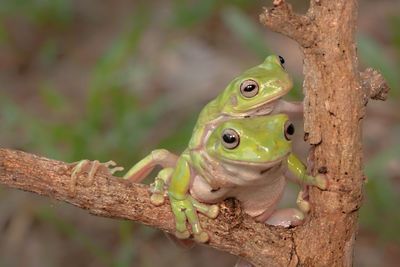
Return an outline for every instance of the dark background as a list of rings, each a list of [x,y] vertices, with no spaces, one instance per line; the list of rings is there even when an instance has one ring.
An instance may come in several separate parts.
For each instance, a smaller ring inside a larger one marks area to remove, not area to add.
[[[68,162],[73,162],[85,158],[106,161],[112,159],[127,169],[153,149],[163,147],[177,153],[183,150],[189,138],[198,113],[204,105],[221,91],[231,79],[246,69],[258,64],[269,54],[280,54],[286,59],[286,67],[295,79],[295,86],[286,99],[302,100],[302,55],[296,43],[281,35],[273,33],[260,25],[257,19],[263,5],[271,5],[273,1],[224,1],[210,0],[196,1],[174,0],[133,1],[123,0],[106,1],[84,0],[0,0],[0,146],[21,150]],[[187,251],[177,248],[159,231],[135,223],[92,216],[85,211],[47,198],[0,186],[0,266],[233,266],[236,257],[202,246]],[[365,171],[368,181],[365,187],[365,202],[360,212],[360,226],[356,246],[355,266],[398,266],[400,259],[400,123],[400,74],[400,1],[378,1],[360,1],[357,39],[359,47],[360,70],[372,66],[382,71],[392,88],[389,100],[385,102],[370,101],[364,125]],[[301,121],[298,121],[294,151],[304,159],[309,148],[302,140]],[[298,189],[290,184],[281,206],[294,206]],[[306,12],[308,1],[292,1],[297,12]]]

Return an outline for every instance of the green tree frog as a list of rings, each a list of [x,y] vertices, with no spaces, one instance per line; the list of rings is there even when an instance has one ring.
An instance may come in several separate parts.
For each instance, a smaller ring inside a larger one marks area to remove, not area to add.
[[[212,218],[218,215],[218,206],[213,204],[229,197],[234,197],[240,201],[245,212],[260,221],[275,225],[287,226],[300,224],[304,217],[303,212],[297,209],[283,209],[275,211],[276,206],[281,198],[286,182],[284,174],[288,168],[293,173],[300,185],[315,185],[322,189],[326,189],[326,181],[323,175],[313,177],[306,174],[306,168],[296,155],[291,152],[291,137],[295,131],[286,114],[279,114],[259,117],[226,120],[219,124],[209,135],[203,146],[198,147],[194,150],[187,149],[180,155],[175,166],[162,169],[159,173],[152,187],[151,202],[156,205],[163,204],[165,193],[167,192],[176,221],[176,237],[183,239],[190,237],[186,225],[187,221],[191,224],[195,240],[201,242],[206,242],[209,238],[207,233],[201,229],[197,216],[198,211]],[[308,212],[308,202],[304,199],[301,191],[298,197],[298,205],[304,212]],[[169,185],[166,191],[164,186]],[[151,160],[146,157],[144,161]]]
[[[247,70],[237,77],[233,79],[219,95],[202,109],[192,133],[187,149],[193,151],[193,161],[201,160],[201,157],[194,152],[202,146],[209,135],[221,122],[233,118],[239,118],[261,116],[280,113],[289,113],[302,112],[302,102],[290,102],[282,100],[281,97],[288,93],[291,88],[293,83],[289,75],[283,67],[284,59],[279,56],[272,55],[267,57],[263,63]],[[159,164],[163,167],[175,167],[179,157],[165,150],[154,150],[150,155],[138,163],[128,171],[125,177],[133,182],[138,182],[148,175],[155,166]]]
[[[223,157],[211,157],[208,153],[207,141],[216,134],[216,129],[222,129],[220,125],[233,119],[245,119],[243,124],[250,127],[250,119],[254,118],[254,123],[263,121],[267,115],[282,113],[303,111],[301,103],[292,103],[280,99],[292,88],[292,81],[288,74],[283,67],[284,59],[276,56],[268,56],[263,63],[248,70],[232,80],[224,90],[213,100],[204,107],[200,114],[187,148],[179,157],[163,149],[156,150],[132,167],[124,177],[134,182],[139,182],[147,176],[157,164],[164,168],[159,172],[152,188],[153,193],[151,198],[152,204],[159,205],[164,202],[164,188],[165,184],[169,185],[168,193],[176,221],[176,236],[183,239],[189,237],[189,233],[186,227],[186,220],[191,224],[195,240],[205,243],[209,238],[206,232],[202,230],[197,218],[197,211],[204,213],[210,217],[215,217],[218,213],[217,205],[209,205],[204,203],[213,203],[233,194],[224,194],[241,177],[235,176],[229,177],[236,172],[222,169],[222,161]],[[268,222],[274,224],[278,217],[288,217],[281,215],[271,216],[273,209],[260,212],[259,206],[266,206],[255,201],[247,201],[245,195],[257,196],[246,186],[242,187],[244,193],[239,193],[241,190],[239,182],[236,186],[236,196],[243,202],[246,212],[260,220],[270,218]],[[313,178],[305,175],[305,168],[294,154],[288,154],[289,169],[306,181],[310,180],[314,182]],[[254,172],[246,164],[257,164],[246,158],[243,153],[238,153],[236,158],[244,157],[239,165],[234,168],[246,177]],[[276,203],[279,198],[258,193],[259,198],[265,198],[264,202]],[[280,184],[273,184],[280,189],[284,187],[284,180],[278,179]],[[80,172],[78,164],[73,173],[74,177]],[[251,133],[242,125],[242,132]],[[309,204],[300,198],[305,208]],[[204,194],[208,189],[212,194]],[[264,167],[265,173],[271,173]],[[235,122],[240,129],[240,122]],[[255,156],[259,151],[252,151]],[[302,214],[296,213],[299,218]],[[269,148],[270,151],[277,148]],[[275,123],[266,123],[270,125]]]
[[[132,167],[124,177],[134,182],[139,182],[149,174],[158,163],[164,168],[158,175],[161,179],[166,180],[173,176],[172,180],[178,183],[187,184],[190,176],[185,174],[190,173],[189,160],[194,169],[198,169],[205,164],[203,157],[201,154],[205,143],[212,131],[221,123],[229,119],[250,117],[263,116],[285,112],[298,112],[302,111],[302,107],[301,103],[294,103],[285,101],[280,98],[292,88],[292,80],[284,68],[284,59],[279,56],[272,55],[267,57],[263,63],[247,70],[237,77],[233,79],[221,93],[204,107],[199,116],[187,148],[180,157],[163,149],[156,150]],[[220,186],[215,183],[211,173],[204,173],[203,175],[206,180],[215,191]],[[198,233],[195,230],[195,238],[199,241],[205,240],[209,237],[199,229]],[[186,203],[185,194],[176,192],[175,196],[170,197]],[[188,231],[181,232],[177,228],[177,236],[183,238],[188,237]],[[157,201],[157,194],[152,197],[153,203],[161,202],[161,196]],[[176,187],[175,183],[171,183],[171,187]],[[215,216],[213,212],[209,216]],[[182,155],[191,155],[189,157]],[[152,190],[158,190],[157,187]]]

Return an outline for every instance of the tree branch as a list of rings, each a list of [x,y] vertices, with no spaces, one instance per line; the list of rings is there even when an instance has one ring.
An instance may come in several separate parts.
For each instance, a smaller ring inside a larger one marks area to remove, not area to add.
[[[286,35],[298,42],[304,55],[304,128],[308,142],[315,147],[313,154],[315,169],[324,169],[329,180],[329,188],[325,191],[310,188],[311,214],[303,225],[290,229],[268,226],[256,222],[241,211],[236,201],[228,200],[220,204],[221,212],[217,219],[210,219],[200,214],[199,218],[203,227],[210,233],[210,246],[242,257],[259,266],[351,266],[354,244],[358,226],[357,213],[362,201],[363,170],[362,155],[362,120],[365,114],[365,105],[368,99],[386,99],[389,88],[379,72],[369,69],[362,73],[358,72],[357,48],[354,40],[357,15],[357,0],[310,0],[310,8],[305,16],[294,13],[290,5],[283,0],[274,0],[274,8],[266,9],[260,16],[261,22],[273,30]],[[156,207],[150,203],[147,186],[130,182],[119,178],[97,173],[93,184],[87,186],[78,178],[75,196],[70,195],[70,185],[71,165],[22,152],[0,149],[0,183],[16,188],[33,192],[66,202],[87,210],[92,214],[114,218],[134,220],[170,233],[175,229],[174,220],[168,201],[163,205]]]
[[[95,175],[92,185],[85,186],[85,177],[87,173],[81,174],[78,178],[76,188],[76,194],[72,197],[70,190],[71,175],[72,165],[19,151],[0,149],[0,184],[19,189],[32,192],[69,203],[73,205],[87,210],[92,214],[107,217],[137,221],[143,224],[157,228],[170,233],[174,232],[175,228],[173,215],[170,208],[169,201],[158,207],[151,204],[147,186],[142,184],[135,184],[123,179],[108,175],[100,171]],[[242,212],[236,200],[227,200],[220,204],[221,214],[215,219],[211,219],[201,214],[198,215],[203,228],[209,232],[210,236],[209,246],[243,257],[259,266],[265,266],[264,264],[270,262],[269,266],[288,266],[298,260],[294,254],[293,229],[268,226],[264,224],[255,222],[252,218]]]
[[[365,70],[365,71],[360,73],[360,76],[365,94],[364,99],[365,104],[367,103],[369,98],[376,100],[380,100],[385,101],[387,98],[390,88],[387,83],[387,82],[383,76],[380,72],[370,67]]]
[[[261,23],[268,27],[272,30],[276,32],[281,33],[291,38],[297,42],[304,47],[308,47],[312,45],[317,37],[314,33],[317,31],[314,30],[315,26],[310,18],[306,15],[301,15],[294,12],[291,5],[287,3],[283,0],[274,0],[274,7],[270,8],[264,8],[264,12],[259,16]]]
[[[310,190],[310,202],[314,204],[308,223],[294,232],[294,241],[300,266],[352,266],[354,244],[358,226],[357,212],[362,203],[363,172],[362,147],[362,124],[368,99],[386,99],[389,89],[382,75],[372,69],[368,69],[364,72],[359,72],[357,49],[355,38],[358,4],[358,0],[310,0],[310,7],[305,16],[294,13],[290,5],[283,0],[275,0],[273,8],[265,10],[260,19],[263,24],[272,30],[286,35],[298,42],[304,55],[303,71],[304,75],[303,89],[304,93],[304,122],[305,140],[315,147],[311,156],[314,160],[314,170],[324,169],[330,183],[327,191]]]

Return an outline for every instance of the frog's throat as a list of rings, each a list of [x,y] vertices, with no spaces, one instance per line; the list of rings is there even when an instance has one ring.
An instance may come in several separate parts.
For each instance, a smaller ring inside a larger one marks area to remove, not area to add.
[[[221,158],[223,159],[216,160],[210,155],[207,153],[203,154],[204,163],[206,164],[200,166],[199,173],[207,182],[213,189],[216,189],[224,186],[228,181],[225,176],[218,175],[218,169],[223,168],[222,165],[226,164],[236,166],[236,167],[253,168],[260,170],[260,174],[267,173],[273,169],[280,168],[291,152],[289,152],[281,157],[273,161],[259,162],[244,161],[228,159]]]

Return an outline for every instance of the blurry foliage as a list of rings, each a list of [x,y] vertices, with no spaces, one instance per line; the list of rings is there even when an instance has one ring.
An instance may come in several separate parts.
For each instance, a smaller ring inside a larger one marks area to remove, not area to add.
[[[73,240],[75,244],[81,247],[89,253],[93,254],[93,256],[99,259],[107,265],[111,266],[113,263],[112,257],[108,251],[100,246],[83,232],[79,231],[73,224],[69,223],[64,219],[57,216],[53,208],[41,208],[36,210],[35,216],[39,220],[49,224],[53,226],[62,234]]]
[[[39,24],[45,26],[56,27],[60,28],[67,27],[71,21],[73,12],[71,3],[67,0],[2,0],[0,6],[0,17],[6,17],[10,15],[19,15],[24,17],[28,19],[35,24]]]
[[[127,90],[127,85],[132,69],[140,71],[146,67],[139,64],[132,66],[137,53],[137,49],[151,20],[151,11],[148,5],[142,4],[134,13],[126,28],[112,43],[104,54],[99,58],[92,71],[84,112],[71,120],[67,114],[78,108],[74,106],[73,101],[59,91],[56,86],[45,81],[39,85],[39,92],[45,111],[59,118],[68,118],[62,122],[33,115],[0,90],[0,106],[2,129],[2,135],[8,136],[11,141],[14,133],[22,133],[23,138],[15,141],[13,147],[43,154],[48,157],[70,162],[86,158],[104,161],[112,159],[127,168],[150,150],[145,145],[146,138],[169,108],[164,98],[157,98],[144,107],[139,92]],[[171,13],[166,24],[169,30],[186,29],[200,27],[212,19],[219,19],[230,32],[232,36],[258,58],[262,59],[271,52],[263,36],[262,27],[253,17],[249,17],[244,10],[252,8],[252,1],[217,1],[213,0],[197,1],[173,0]],[[385,168],[390,160],[400,155],[400,143],[382,151],[367,162],[365,173],[369,180],[366,186],[367,200],[360,212],[361,225],[381,234],[384,239],[400,240],[400,211],[395,205],[399,202]],[[55,216],[53,211],[44,208],[37,211],[37,218],[51,225],[107,265],[128,266],[134,261],[135,246],[139,246],[129,238],[134,230],[136,235],[153,235],[153,230],[135,231],[130,222],[119,222],[120,248],[116,256],[112,255],[63,219]],[[70,2],[66,0],[3,0],[0,6],[0,44],[8,42],[7,32],[1,20],[11,15],[23,16],[41,27],[67,28],[72,21],[74,11]],[[392,88],[390,95],[400,101],[400,77],[397,73],[400,66],[400,16],[394,15],[389,18],[392,45],[396,48],[396,58],[387,58],[380,43],[365,34],[360,34],[358,41],[361,61],[382,71]],[[174,132],[160,141],[159,146],[179,152],[187,145],[197,115],[187,117]],[[53,62],[57,50],[57,44],[50,38],[42,44],[40,57],[43,62]],[[301,90],[292,90],[292,97],[299,98]],[[301,81],[295,81],[295,87],[301,88]]]
[[[400,158],[400,142],[384,149],[374,156],[366,163],[365,172],[368,181],[365,185],[366,195],[366,199],[365,203],[360,210],[360,221],[361,225],[377,232],[386,240],[394,240],[400,242],[400,210],[398,206],[400,199],[392,184],[393,173],[391,174],[385,171],[390,161]],[[393,52],[397,56],[391,57],[381,51],[385,51],[385,47],[371,37],[364,34],[360,34],[358,40],[358,50],[361,62],[365,63],[366,66],[371,66],[381,71],[391,88],[389,98],[393,100],[400,101],[400,77],[397,72],[400,68],[400,45],[399,41],[400,33],[400,15],[390,17],[389,22],[392,45],[397,49]]]

